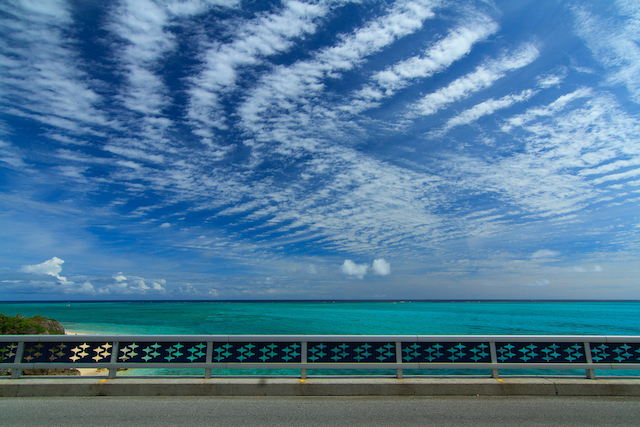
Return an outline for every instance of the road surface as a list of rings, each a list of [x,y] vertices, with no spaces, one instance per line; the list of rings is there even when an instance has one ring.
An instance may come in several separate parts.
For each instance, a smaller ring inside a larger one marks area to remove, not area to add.
[[[384,426],[510,426],[625,426],[640,425],[640,397],[455,397],[90,397],[60,398],[56,397],[0,398],[0,426],[94,427],[113,426],[157,427],[172,426],[232,426],[236,427],[267,426],[365,426],[369,427]]]

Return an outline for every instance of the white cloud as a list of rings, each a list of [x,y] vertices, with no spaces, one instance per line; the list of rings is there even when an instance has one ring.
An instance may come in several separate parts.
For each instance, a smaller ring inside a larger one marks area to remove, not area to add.
[[[59,275],[62,270],[62,265],[65,261],[57,257],[53,257],[53,258],[44,262],[40,264],[32,265],[25,265],[21,267],[21,271],[27,273],[48,275],[57,278],[60,282],[64,284],[73,282],[68,282],[66,278]]]
[[[82,61],[76,42],[65,38],[73,21],[69,3],[59,0],[52,0],[47,2],[1,2],[0,7],[3,18],[0,18],[0,31],[3,35],[4,42],[0,56],[0,91],[5,99],[10,99],[12,108],[5,109],[4,113],[28,118],[73,132],[89,132],[95,134],[94,127],[109,125],[106,116],[95,106],[102,99],[91,86],[91,81],[81,67]]]
[[[412,107],[415,114],[421,116],[426,116],[434,114],[447,105],[454,102],[465,98],[476,92],[491,86],[494,82],[503,77],[510,71],[516,70],[532,63],[540,54],[538,49],[532,44],[526,44],[513,54],[490,61],[483,65],[477,67],[475,71],[465,76],[458,78],[447,86],[436,91],[426,96]]]
[[[482,40],[497,31],[498,25],[489,18],[483,15],[477,15],[472,22],[467,23],[463,26],[451,30],[447,36],[427,49],[424,54],[402,61],[387,69],[372,76],[379,88],[384,91],[386,96],[402,88],[406,87],[410,80],[429,77],[434,74],[442,71],[470,52],[474,44]]]
[[[126,69],[126,77],[129,83],[121,96],[126,107],[131,110],[147,115],[152,114],[160,114],[160,110],[166,103],[166,90],[160,78],[149,69],[160,56],[176,48],[173,35],[165,29],[170,18],[166,10],[151,0],[123,1],[112,13],[111,30],[120,38],[125,41],[123,48],[116,51],[120,62]]]
[[[158,152],[175,153],[174,142],[168,132],[174,125],[173,118],[164,113],[173,101],[161,65],[168,55],[176,51],[178,44],[173,28],[181,26],[186,18],[202,13],[216,6],[223,7],[234,6],[238,1],[204,1],[196,0],[161,2],[149,0],[125,0],[110,10],[107,27],[111,32],[113,51],[125,80],[117,97],[125,109],[119,109],[117,115],[134,138],[111,139],[105,150],[127,157],[131,157],[161,164],[165,157]]]
[[[235,40],[227,44],[215,45],[202,54],[204,65],[198,75],[191,79],[192,86],[189,91],[190,98],[187,114],[196,129],[195,133],[203,138],[204,142],[212,145],[214,133],[209,128],[227,129],[228,128],[221,104],[223,97],[235,91],[240,67],[257,64],[261,58],[281,53],[293,46],[293,39],[315,31],[318,20],[327,14],[337,3],[330,1],[314,4],[304,3],[290,0],[285,2],[281,11],[243,23],[235,34]]]
[[[72,294],[78,293],[95,294],[96,290],[92,283],[88,281],[85,281],[85,282],[81,284],[77,284],[74,289],[70,289],[66,292],[69,293],[74,293]]]
[[[531,256],[532,259],[537,259],[554,258],[560,255],[560,252],[545,249],[541,249],[533,253]]]
[[[578,273],[595,272],[601,272],[604,270],[599,265],[595,265],[591,268],[589,268],[581,266],[575,266],[571,268],[571,270]]]
[[[363,279],[369,267],[367,264],[357,264],[352,261],[347,259],[344,262],[340,270],[345,274],[358,277],[359,279]]]
[[[136,279],[135,281],[134,279],[135,286],[130,286],[129,289],[133,291],[143,292],[147,290],[151,289],[145,282],[143,279]]]
[[[318,60],[322,65],[322,69],[326,72],[351,69],[366,56],[378,51],[383,47],[388,45],[399,38],[412,33],[423,26],[423,21],[434,17],[431,7],[437,5],[437,1],[397,1],[389,13],[373,21],[364,27],[359,29],[353,34],[343,38],[343,42],[321,52],[318,56]]]
[[[447,36],[427,48],[424,53],[399,62],[388,68],[373,75],[372,82],[356,92],[348,104],[338,107],[340,110],[355,114],[377,106],[380,100],[394,95],[398,91],[410,85],[412,82],[427,78],[446,69],[452,64],[469,53],[474,45],[497,31],[499,26],[488,17],[481,14],[475,14],[473,18],[463,26],[451,30]]]
[[[600,184],[609,181],[617,181],[635,177],[640,176],[640,168],[621,173],[607,175],[603,177],[592,180],[593,184]]]
[[[560,72],[539,76],[537,79],[538,83],[537,86],[543,89],[546,89],[552,87],[557,86],[566,78],[568,73],[566,68],[562,68]]]
[[[517,103],[524,102],[528,100],[539,93],[539,90],[530,89],[526,89],[517,94],[507,95],[497,100],[493,98],[478,104],[471,108],[466,110],[450,119],[446,122],[442,129],[433,133],[433,135],[440,135],[452,128],[463,125],[467,125],[476,121],[482,117],[492,114],[499,110],[507,108]],[[563,96],[548,106],[547,110],[537,107],[523,114],[509,120],[510,124],[502,127],[503,131],[508,131],[515,125],[521,125],[533,119],[537,116],[548,115],[561,109],[569,102],[574,99],[584,96],[588,96],[590,92],[584,88],[567,95]],[[537,86],[542,89],[558,85],[566,76],[566,72],[563,73],[546,75],[539,77]]]
[[[112,10],[110,28],[117,37],[125,41],[123,48],[117,50],[121,65],[124,66],[129,84],[120,95],[126,107],[147,116],[152,115],[158,116],[162,115],[161,109],[168,103],[168,91],[163,82],[163,76],[156,74],[153,69],[163,57],[177,48],[175,37],[168,27],[172,24],[179,25],[178,20],[201,13],[214,6],[234,6],[238,1],[211,1],[155,2],[151,0],[125,0],[116,8]],[[148,124],[159,124],[157,120]]]
[[[479,119],[484,116],[492,114],[497,111],[511,106],[516,103],[525,101],[529,99],[537,93],[537,91],[527,89],[518,94],[505,96],[497,100],[492,98],[473,107],[448,120],[443,129],[448,130],[454,127],[469,124]]]
[[[0,140],[0,162],[13,169],[25,171],[31,171],[30,166],[25,163],[22,153],[17,149],[13,147],[10,143]]]
[[[503,132],[509,132],[513,127],[522,126],[540,117],[552,117],[566,107],[571,102],[577,99],[588,97],[592,95],[591,89],[582,87],[573,92],[561,96],[553,102],[546,106],[542,107],[534,107],[526,111],[525,113],[511,117],[507,120],[507,124],[502,127]]]
[[[546,279],[540,279],[542,280],[537,280],[533,282],[531,282],[523,283],[522,286],[529,287],[545,287],[550,285],[550,281]]]
[[[171,227],[171,224],[169,223],[162,223],[160,226],[160,228],[167,228]]]
[[[98,292],[110,294],[129,294],[134,293],[145,294],[151,292],[167,292],[163,285],[166,285],[166,279],[152,280],[151,286],[148,285],[143,277],[135,276],[125,276],[122,272],[118,272],[111,277],[115,280],[114,284],[99,289]]]
[[[291,128],[282,128],[283,123],[298,124],[305,119],[291,113],[297,110],[306,111],[300,105],[309,106],[309,101],[324,88],[323,78],[338,78],[342,72],[351,70],[363,62],[364,58],[377,52],[399,39],[421,28],[423,21],[435,17],[430,6],[438,2],[420,1],[400,1],[395,3],[388,13],[368,23],[351,34],[344,36],[338,44],[321,50],[310,60],[298,62],[288,67],[276,67],[274,72],[261,79],[261,84],[250,92],[252,93],[239,109],[242,119],[242,124],[259,138],[273,140],[275,135],[277,141],[284,143],[290,139]],[[279,126],[270,133],[269,125],[273,122]],[[315,148],[316,144],[311,141],[306,141],[306,147]]]
[[[156,291],[160,291],[163,292],[167,290],[163,287],[167,283],[165,279],[159,279],[161,280],[153,281],[152,285],[152,289]]]
[[[115,281],[118,282],[118,283],[127,281],[127,277],[122,274],[122,272],[119,272],[112,276]]]
[[[178,288],[180,294],[195,295],[199,295],[200,293],[191,283],[187,283],[185,288],[181,287]]]
[[[121,156],[144,161],[152,163],[164,163],[164,156],[157,154],[151,154],[145,150],[123,147],[112,145],[107,145],[101,148],[104,150],[111,153],[120,155]],[[132,141],[127,140],[123,141],[118,141],[125,145],[131,145]],[[116,141],[116,139],[112,139],[112,143]]]
[[[386,261],[384,259],[380,258],[381,259],[375,259],[373,262],[372,269],[375,274],[383,276],[389,275],[391,273],[390,264]]]
[[[636,7],[634,2],[616,1],[611,5],[623,13],[614,18],[605,18],[589,11],[586,7],[579,6],[574,8],[576,20],[575,24],[578,35],[583,38],[593,54],[594,58],[602,64],[609,72],[607,79],[609,84],[625,86],[629,92],[632,100],[640,104],[640,32],[637,25],[640,20],[640,10]]]
[[[640,157],[628,160],[618,160],[593,168],[584,169],[580,171],[580,175],[586,175],[603,174],[615,171],[622,168],[626,168],[640,165]]]
[[[36,287],[38,292],[64,293],[72,295],[81,294],[87,294],[92,295],[96,293],[96,289],[90,281],[85,281],[81,283],[75,283],[60,275],[64,261],[58,257],[55,257],[40,264],[32,265],[25,265],[21,267],[21,271],[25,273],[40,275],[47,275],[55,278],[59,281],[55,286],[50,283],[39,281],[41,280],[24,281],[26,283]]]
[[[488,195],[494,193],[500,200],[517,205],[529,214],[539,217],[556,217],[576,212],[585,213],[582,209],[602,199],[604,190],[595,186],[607,181],[633,179],[637,174],[637,168],[625,171],[640,155],[639,145],[628,143],[637,139],[640,128],[637,120],[624,112],[614,98],[607,96],[597,96],[589,89],[581,88],[569,94],[563,95],[548,105],[529,109],[526,113],[506,119],[507,126],[520,126],[522,132],[512,143],[516,151],[510,155],[488,160],[463,155],[453,156],[448,166],[450,179],[465,179],[464,188],[473,189]],[[584,179],[595,171],[604,172],[619,171],[619,173],[595,179]],[[583,97],[589,97],[575,108],[566,108],[569,103]],[[622,163],[615,164],[619,159],[627,159]]]
[[[391,274],[390,264],[382,258],[379,259],[374,259],[372,267],[367,264],[357,264],[352,261],[348,259],[344,261],[343,265],[341,267],[341,271],[345,274],[358,277],[359,279],[363,279],[370,267],[374,274],[384,276]]]

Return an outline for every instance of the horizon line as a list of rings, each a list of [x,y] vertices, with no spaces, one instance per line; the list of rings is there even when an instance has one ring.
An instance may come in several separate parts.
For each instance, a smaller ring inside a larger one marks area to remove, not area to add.
[[[638,299],[559,299],[555,298],[553,299],[290,299],[274,300],[270,299],[264,300],[255,299],[209,300],[164,300],[156,299],[142,300],[144,299],[122,300],[34,300],[30,301],[26,300],[0,301],[0,304],[5,303],[11,304],[16,303],[275,303],[298,302],[308,302],[306,303],[320,302],[324,303],[331,302],[408,302],[408,303],[415,302],[640,302]]]

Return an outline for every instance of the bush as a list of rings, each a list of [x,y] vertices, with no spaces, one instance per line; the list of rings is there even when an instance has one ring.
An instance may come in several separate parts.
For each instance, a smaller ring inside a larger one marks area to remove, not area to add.
[[[42,316],[35,316],[28,319],[18,314],[14,317],[12,317],[0,314],[0,335],[35,335],[39,334],[50,335],[57,335],[64,334],[64,329],[60,323],[52,319],[48,319]]]

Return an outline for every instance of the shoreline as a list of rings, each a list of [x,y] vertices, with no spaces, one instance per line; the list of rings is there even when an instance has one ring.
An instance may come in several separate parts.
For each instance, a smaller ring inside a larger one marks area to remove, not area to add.
[[[90,334],[85,332],[81,332],[77,331],[67,330],[65,327],[65,335],[92,335]]]
[[[108,374],[108,369],[103,368],[99,369],[87,368],[73,368],[80,372],[80,376],[85,377],[106,377]],[[72,330],[65,329],[65,335],[92,335],[91,333]]]

